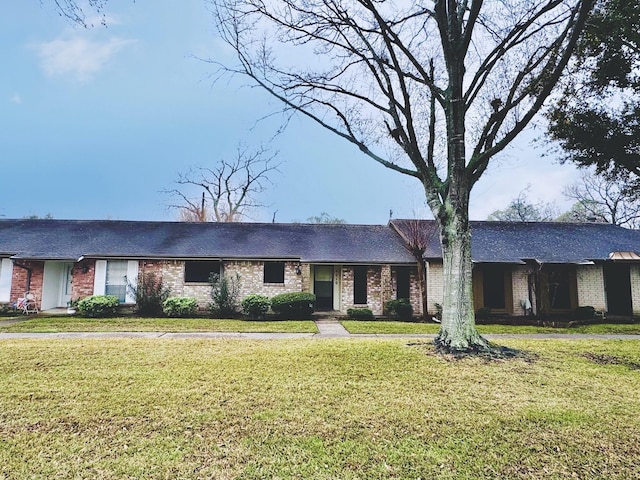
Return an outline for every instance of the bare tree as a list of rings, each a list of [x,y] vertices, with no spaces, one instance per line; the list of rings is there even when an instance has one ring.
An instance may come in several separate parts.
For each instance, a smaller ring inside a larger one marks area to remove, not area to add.
[[[530,184],[518,194],[518,197],[511,201],[505,209],[492,212],[486,220],[492,221],[529,222],[552,221],[558,216],[558,210],[554,203],[547,203],[540,201],[537,203],[533,203],[528,200],[526,192],[530,189]]]
[[[257,198],[271,182],[269,176],[277,171],[280,164],[274,161],[278,153],[270,153],[268,149],[261,147],[251,151],[246,147],[238,146],[235,158],[230,161],[222,159],[213,168],[203,167],[195,167],[184,173],[179,173],[175,183],[180,187],[163,191],[176,201],[167,207],[178,210],[181,221],[212,222],[237,222],[248,218],[251,210],[263,206]],[[201,191],[194,195],[187,190],[194,188]]]
[[[636,192],[631,192],[625,187],[626,183],[624,179],[613,180],[588,170],[583,170],[577,182],[566,187],[563,192],[564,196],[577,202],[572,209],[575,213],[582,214],[583,218],[572,218],[576,220],[586,220],[604,222],[631,228],[640,228],[640,199]],[[628,180],[633,183],[637,179],[633,177]],[[627,178],[632,174],[626,173]],[[567,220],[573,220],[570,216]]]
[[[468,214],[470,192],[496,154],[504,150],[540,110],[561,77],[592,8],[593,0],[505,0],[486,2],[479,0],[392,1],[350,0],[210,0],[221,38],[237,53],[238,65],[219,65],[220,74],[242,75],[281,101],[286,112],[299,113],[357,146],[364,155],[392,170],[412,177],[421,183],[428,204],[440,228],[445,278],[442,326],[435,345],[446,351],[476,351],[490,348],[475,328],[472,294],[471,236]]]
[[[427,283],[426,274],[425,254],[432,243],[438,236],[438,227],[434,224],[429,224],[417,219],[407,219],[405,220],[394,220],[390,222],[398,234],[400,234],[404,241],[405,248],[412,254],[416,261],[418,280],[421,294],[422,312],[423,319],[428,315]]]
[[[61,16],[63,16],[76,23],[86,27],[91,25],[87,25],[87,17],[83,8],[79,3],[83,3],[89,10],[92,10],[99,16],[101,24],[106,26],[106,19],[104,9],[109,0],[84,0],[84,2],[78,2],[74,0],[52,0]],[[40,0],[40,3],[43,4],[45,0]]]

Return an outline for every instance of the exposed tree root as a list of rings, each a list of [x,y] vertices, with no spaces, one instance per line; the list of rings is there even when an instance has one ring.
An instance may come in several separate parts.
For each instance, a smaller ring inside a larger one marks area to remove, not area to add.
[[[508,347],[492,344],[485,340],[486,343],[472,345],[465,349],[457,348],[453,348],[443,345],[436,338],[433,343],[421,342],[409,343],[408,346],[416,346],[429,347],[431,353],[447,360],[460,360],[470,358],[480,358],[489,361],[500,361],[521,359],[530,362],[536,360],[536,355],[530,352],[515,349]]]

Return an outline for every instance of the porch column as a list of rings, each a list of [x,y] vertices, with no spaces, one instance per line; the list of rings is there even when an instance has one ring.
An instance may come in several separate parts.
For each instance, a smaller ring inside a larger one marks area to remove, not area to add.
[[[302,263],[300,267],[301,271],[301,292],[311,292],[311,265],[307,263]]]
[[[391,274],[391,265],[387,264],[381,266],[381,294],[382,306],[384,309],[384,304],[388,301],[393,299],[392,279]]]

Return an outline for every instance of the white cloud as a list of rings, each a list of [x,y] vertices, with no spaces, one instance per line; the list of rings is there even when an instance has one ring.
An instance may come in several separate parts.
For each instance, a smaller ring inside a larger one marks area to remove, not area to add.
[[[21,96],[17,93],[15,93],[10,97],[9,101],[14,104],[18,105],[22,104],[22,100]]]
[[[104,68],[107,63],[121,50],[134,42],[133,40],[114,37],[106,41],[94,41],[79,37],[69,39],[57,39],[37,45],[42,68],[48,76],[69,75],[82,82],[88,81]]]

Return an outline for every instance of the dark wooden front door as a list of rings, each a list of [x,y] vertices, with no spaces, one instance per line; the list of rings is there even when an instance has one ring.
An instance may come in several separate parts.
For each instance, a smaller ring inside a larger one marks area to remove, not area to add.
[[[333,310],[333,266],[320,265],[316,265],[314,269],[314,292],[316,296],[315,310]]]
[[[632,315],[631,283],[630,278],[630,268],[628,264],[612,264],[604,266],[604,273],[608,313],[614,315]]]

